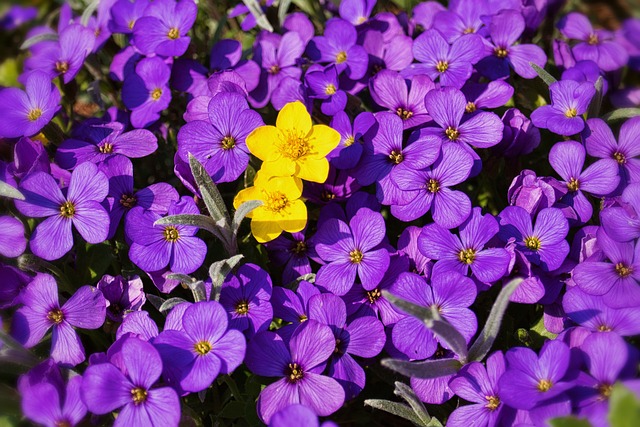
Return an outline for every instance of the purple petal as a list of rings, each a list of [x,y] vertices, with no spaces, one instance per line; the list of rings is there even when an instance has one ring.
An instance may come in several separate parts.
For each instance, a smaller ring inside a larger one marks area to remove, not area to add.
[[[283,378],[269,385],[261,391],[257,403],[257,411],[262,421],[267,424],[270,424],[272,418],[275,413],[291,405],[300,403],[299,388],[297,385],[289,383],[286,378]]]
[[[23,180],[20,186],[20,190],[25,197],[25,201],[17,200],[15,202],[16,208],[24,215],[31,217],[43,217],[59,215],[60,211],[60,207],[65,201],[61,191],[53,177],[47,173],[43,172],[35,172]]]
[[[302,380],[298,389],[301,403],[313,409],[316,414],[322,416],[326,416],[330,415],[339,409],[343,404],[345,399],[345,395],[344,391],[337,381],[332,378],[308,372]]]
[[[248,345],[245,361],[248,368],[254,373],[258,375],[270,377],[282,377],[285,369],[292,359],[287,347],[279,336],[272,332],[262,332],[255,335]]]
[[[53,327],[52,335],[51,358],[61,364],[74,366],[85,360],[85,353],[79,336],[70,324],[65,321]]]
[[[471,212],[471,203],[467,195],[460,191],[452,191],[447,188],[441,188],[434,198],[433,202],[432,213],[434,221],[438,224],[446,228],[453,228],[463,223],[468,217]]]
[[[317,274],[316,284],[324,287],[333,293],[340,296],[345,295],[354,284],[358,268],[357,264],[352,263],[349,261],[334,261],[334,262],[324,265],[320,268]]]
[[[60,258],[69,251],[73,247],[72,222],[70,219],[58,215],[48,218],[37,226],[31,237],[30,248],[34,254],[46,260],[54,260]]]
[[[349,336],[349,340],[347,352],[354,355],[367,358],[377,356],[384,346],[386,339],[382,323],[372,316],[364,316],[355,319],[348,325],[347,329]]]
[[[100,243],[106,240],[108,236],[110,220],[109,216],[105,209],[96,201],[85,201],[80,205],[76,205],[76,210],[72,220],[73,224],[80,234],[87,242],[95,244]]]
[[[79,328],[88,329],[95,329],[101,327],[104,321],[106,313],[106,301],[101,291],[94,287],[90,286],[83,286],[75,292],[75,294],[63,305],[62,310],[64,314],[64,318],[72,325]]]
[[[549,162],[556,172],[566,181],[579,178],[584,164],[586,152],[583,146],[575,141],[567,141],[563,142],[559,142],[552,147],[549,156]]]
[[[333,352],[335,347],[335,338],[329,327],[314,321],[310,320],[298,327],[292,336],[290,342],[291,356],[292,360],[302,365],[308,371],[326,361]]]
[[[108,362],[89,366],[83,375],[82,388],[82,392],[83,400],[91,412],[95,414],[105,414],[113,411],[131,402],[131,390],[135,387],[124,375],[124,374],[113,365]]]

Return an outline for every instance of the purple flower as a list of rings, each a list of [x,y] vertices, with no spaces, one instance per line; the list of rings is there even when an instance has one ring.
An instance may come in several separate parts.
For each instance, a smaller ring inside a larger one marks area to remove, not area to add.
[[[574,66],[565,70],[562,74],[562,80],[573,80],[580,83],[587,82],[594,84],[597,82],[598,78],[603,77],[602,84],[603,82],[602,93],[606,94],[608,90],[608,82],[599,67],[591,60],[577,62]]]
[[[352,175],[350,170],[338,169],[330,165],[329,174],[326,181],[322,183],[309,182],[303,189],[303,197],[312,203],[325,204],[335,201],[341,201],[349,199],[354,193],[360,190],[361,186]]]
[[[226,374],[230,373],[240,365],[245,355],[246,343],[243,334],[232,328],[228,328],[227,314],[220,303],[213,301],[202,301],[191,305],[185,310],[181,320],[182,324],[182,330],[165,330],[154,339],[153,343],[162,358],[165,374],[171,382],[175,381],[183,391],[197,392],[208,388],[220,373]]]
[[[542,209],[552,207],[567,191],[566,186],[564,186],[554,178],[537,177],[534,171],[524,169],[519,175],[514,178],[508,191],[509,204],[521,207],[533,216]]]
[[[412,15],[412,20],[418,28],[419,26],[426,30],[431,29],[435,22],[435,17],[439,13],[447,10],[443,5],[435,1],[426,1],[418,4],[413,8]],[[468,8],[472,10],[474,8]]]
[[[335,64],[339,74],[346,70],[346,75],[352,80],[359,80],[366,74],[368,66],[368,55],[364,48],[357,44],[357,32],[355,28],[351,23],[339,18],[334,18],[327,21],[323,36],[317,36],[312,39],[307,49],[307,53],[312,61],[322,63]]]
[[[197,13],[197,7],[193,0],[157,0],[148,4],[143,16],[136,20],[133,29],[133,43],[140,52],[146,55],[155,54],[168,57],[184,55],[189,45],[190,38],[187,34],[195,22]]]
[[[13,30],[36,18],[38,14],[38,9],[35,7],[27,7],[19,5],[11,5],[5,12],[0,19],[0,28],[7,30]]]
[[[279,379],[262,390],[258,399],[257,406],[258,413],[262,421],[269,424],[273,415],[286,406],[299,403],[308,406],[318,415],[323,416],[329,415],[336,411],[344,404],[345,392],[335,379],[322,375],[327,360],[335,351],[335,337],[328,326],[309,320],[297,328],[292,336],[288,347],[276,333],[267,331],[257,334],[249,343],[245,363],[254,374],[269,377],[278,377]]]
[[[640,134],[640,118],[636,117],[626,121],[620,129],[618,141],[614,138],[613,133],[603,120],[599,119],[589,119],[585,131],[584,141],[587,152],[590,156],[606,159],[613,159],[618,163],[620,172],[621,186],[625,186],[629,183],[640,182],[640,158],[640,139],[636,136]]]
[[[401,71],[410,65],[413,60],[413,55],[412,50],[413,42],[412,38],[403,34],[398,34],[394,36],[389,40],[385,40],[385,36],[382,32],[374,30],[370,30],[365,32],[362,44],[369,55],[369,75],[374,75],[383,70]]]
[[[425,379],[414,377],[410,378],[410,384],[416,395],[420,400],[427,403],[440,405],[453,397],[454,393],[449,386],[449,383],[455,374],[438,376],[434,378],[429,378]],[[445,359],[452,360],[456,360],[452,352],[444,349],[438,346],[435,356],[430,360],[441,360]]]
[[[231,39],[223,39],[216,43],[211,49],[210,62],[210,70],[216,73],[221,71],[232,70],[239,74],[246,84],[246,90],[249,92],[253,91],[259,83],[260,73],[260,66],[252,60],[242,60],[242,45],[239,41]]]
[[[587,17],[577,12],[573,12],[562,18],[558,24],[561,33],[566,37],[570,39],[581,41],[572,48],[572,52],[576,60],[593,60],[604,71],[612,71],[620,68],[626,65],[629,57],[627,52],[622,45],[614,41],[614,34],[608,31],[602,30],[594,30]]]
[[[399,276],[390,291],[394,295],[421,306],[436,309],[442,317],[454,326],[469,343],[477,328],[477,321],[475,315],[468,307],[474,302],[476,295],[476,287],[472,280],[461,275],[454,271],[443,271],[432,277],[430,286],[426,283],[425,279],[415,273],[404,273]],[[411,360],[419,360],[431,357],[436,352],[439,340],[420,320],[412,316],[406,316],[398,321],[393,327],[392,338],[394,346]]]
[[[480,208],[474,208],[470,216],[460,227],[460,234],[459,238],[437,224],[430,224],[424,227],[418,239],[418,248],[426,256],[437,261],[434,270],[441,271],[455,271],[466,276],[470,267],[476,279],[486,283],[491,283],[497,281],[506,274],[510,259],[509,253],[503,248],[485,248],[486,244],[498,233],[499,227],[498,223],[491,214],[482,215]]]
[[[123,320],[116,332],[116,339],[119,339],[126,334],[129,334],[137,337],[145,341],[152,341],[159,335],[158,326],[149,316],[149,312],[142,310],[140,311],[136,311],[130,312],[124,315]]]
[[[409,259],[411,266],[410,270],[426,277],[430,276],[432,266],[431,259],[427,257],[419,250],[418,243],[422,230],[422,228],[414,226],[410,226],[405,228],[398,239],[397,250],[398,248],[398,254],[406,256]]]
[[[540,132],[538,128],[534,126],[528,117],[516,108],[510,108],[503,114],[502,119],[504,126],[502,139],[499,144],[493,147],[493,152],[511,158],[529,154],[540,145]]]
[[[125,76],[122,92],[122,99],[124,104],[131,112],[131,125],[136,128],[143,128],[158,120],[162,111],[168,107],[171,100],[171,93],[168,85],[170,77],[170,68],[159,56],[141,59],[135,66],[135,73],[131,73]],[[188,3],[192,0],[182,0],[183,3]]]
[[[472,113],[479,109],[497,108],[506,104],[513,95],[514,89],[511,85],[502,80],[497,80],[486,83],[467,82],[461,89],[467,101],[465,112]]]
[[[321,109],[322,113],[331,116],[343,111],[347,104],[347,94],[339,88],[339,84],[338,73],[335,65],[329,65],[326,69],[309,71],[305,76],[305,82],[310,91],[309,97],[313,99],[317,99],[321,100]]]
[[[309,260],[317,257],[313,243],[306,238],[304,232],[292,233],[284,233],[274,240],[265,244],[271,260],[276,266],[283,267],[282,278],[283,283],[291,283],[299,277],[313,272]]]
[[[249,163],[249,153],[245,141],[248,134],[258,127],[265,124],[258,113],[250,109],[244,97],[235,93],[223,92],[214,96],[208,104],[208,121],[195,120],[188,123],[181,128],[178,134],[178,153],[184,161],[188,161],[189,152],[201,162],[216,183],[234,181],[243,173]]]
[[[99,163],[118,154],[131,158],[140,158],[151,154],[157,150],[157,139],[153,133],[145,129],[137,129],[127,132],[123,132],[125,126],[117,122],[112,122],[107,124],[89,125],[82,128],[77,139],[69,139],[63,142],[56,152],[56,162],[65,169],[72,169],[78,165],[88,161]]]
[[[24,289],[33,278],[15,267],[0,263],[0,275],[3,279],[3,283],[0,289],[0,309],[6,309],[12,307],[21,303],[21,294]]]
[[[405,80],[401,75],[396,72],[388,70],[381,70],[374,78],[370,80],[370,90],[373,100],[379,105],[398,115],[402,119],[404,129],[412,128],[425,123],[431,119],[427,112],[424,101],[425,94],[434,89],[435,85],[428,77],[419,75],[414,76],[410,79]]]
[[[139,311],[146,301],[142,280],[137,275],[128,280],[121,276],[104,275],[97,284],[97,288],[101,291],[106,300],[107,308],[106,315],[111,321],[118,322],[122,322],[124,316],[130,312]]]
[[[626,187],[618,201],[619,206],[609,207],[603,209],[600,216],[601,224],[608,236],[617,241],[623,242],[636,239],[640,236],[640,183],[638,184],[631,184]]]
[[[50,173],[52,168],[47,151],[43,144],[39,141],[30,139],[27,136],[19,139],[13,148],[13,163],[9,166],[14,177],[21,179],[34,172],[39,171]]]
[[[353,285],[357,275],[365,288],[369,290],[374,289],[380,282],[389,264],[389,252],[381,245],[386,233],[385,224],[382,215],[367,208],[362,208],[350,219],[349,224],[337,218],[330,218],[322,224],[314,238],[317,253],[327,263],[321,267],[317,274],[317,284],[324,287],[337,295],[345,295]]]
[[[604,304],[601,296],[591,295],[584,292],[578,287],[573,287],[567,291],[562,300],[562,306],[568,318],[577,324],[593,332],[613,332],[621,336],[633,336],[640,333],[640,310],[637,305],[635,306],[623,308],[612,308]]]
[[[71,298],[61,305],[59,301],[57,285],[53,277],[45,274],[38,274],[23,292],[22,301],[25,305],[16,312],[12,324],[12,335],[27,348],[33,347],[40,342],[50,328],[53,328],[52,335],[52,342],[50,355],[52,359],[61,364],[74,366],[85,360],[85,352],[79,337],[73,327],[85,329],[97,329],[105,322],[106,302],[101,292],[92,286],[84,286],[78,289]]]
[[[521,77],[531,79],[537,76],[536,72],[530,65],[530,61],[542,68],[546,64],[547,58],[543,50],[534,44],[515,44],[525,29],[525,21],[520,11],[510,10],[504,10],[492,17],[488,30],[491,41],[484,39],[487,57],[480,61],[476,66],[481,73],[493,80],[510,76],[510,66]]]
[[[278,330],[278,334],[287,342],[290,340],[291,336],[298,326],[309,319],[309,302],[312,297],[320,294],[319,289],[312,284],[303,280],[298,285],[296,293],[289,289],[277,286],[273,288],[273,294],[272,299],[274,316],[291,323],[283,326]]]
[[[593,84],[587,82],[583,83],[579,83],[572,80],[562,80],[549,85],[551,100],[551,105],[543,105],[532,112],[531,119],[534,125],[540,128],[545,128],[557,134],[569,136],[581,132],[584,128],[584,119],[580,116],[587,111],[590,102],[595,93],[595,89]]]
[[[569,245],[565,239],[569,228],[567,220],[558,208],[544,208],[537,214],[535,226],[532,226],[532,220],[530,214],[523,208],[516,206],[508,206],[499,215],[500,226],[499,237],[505,243],[514,238],[517,250],[524,254],[527,259],[534,264],[541,266],[546,271],[552,271],[560,267],[569,252]]]
[[[129,254],[130,260],[143,270],[149,272],[159,271],[170,265],[171,272],[187,274],[191,273],[201,266],[207,251],[206,244],[200,239],[194,236],[198,229],[192,226],[177,225],[161,226],[154,226],[154,222],[162,217],[161,215],[150,210],[146,210],[141,206],[137,206],[129,212],[125,226],[125,233],[133,242],[130,247]],[[168,211],[168,215],[187,214],[198,214],[199,211],[192,198],[184,196],[177,202],[171,202]]]
[[[22,254],[25,250],[27,241],[24,234],[25,232],[24,225],[16,218],[12,216],[0,216],[0,228],[2,232],[0,235],[0,255],[9,258],[15,258]]]
[[[100,204],[106,197],[108,190],[108,179],[93,163],[83,163],[72,172],[66,196],[62,192],[52,176],[44,172],[33,173],[21,182],[20,188],[25,197],[25,201],[15,201],[16,208],[24,215],[34,218],[47,218],[36,227],[31,237],[30,248],[34,254],[46,260],[55,260],[67,253],[73,246],[72,224],[87,242],[95,244],[103,242],[107,237],[109,229],[109,217],[106,211]]]
[[[393,178],[396,185],[403,190],[402,198],[397,205],[392,205],[391,211],[394,216],[404,221],[412,221],[431,211],[434,222],[446,228],[453,228],[465,221],[471,212],[471,203],[466,193],[448,188],[466,180],[469,176],[473,163],[471,155],[463,148],[455,144],[443,144],[439,157],[430,168],[419,170],[406,168],[400,172],[395,174]]]
[[[340,17],[348,21],[354,25],[359,25],[367,21],[371,14],[376,3],[376,0],[345,0],[340,3],[339,10]]]
[[[109,29],[114,33],[131,34],[137,20],[145,15],[145,11],[150,2],[146,0],[116,0],[110,9],[111,18],[109,21]]]
[[[586,155],[585,149],[580,143],[573,141],[563,141],[555,144],[551,149],[549,155],[549,161],[554,170],[564,179],[563,183],[567,186],[568,192],[560,201],[574,208],[580,222],[587,222],[591,217],[593,212],[591,204],[584,195],[583,190],[598,196],[604,196],[614,191],[619,184],[618,165],[614,159],[603,159],[597,161],[582,171]]]
[[[477,2],[473,0],[460,0],[451,2],[448,10],[434,13],[433,28],[437,29],[446,39],[450,44],[464,35],[477,33],[485,25],[481,17],[483,15],[499,12],[499,5],[494,9],[489,8],[488,1]]]
[[[151,388],[161,375],[163,364],[158,352],[151,344],[134,337],[121,338],[115,345],[120,345],[118,350],[107,362],[90,365],[85,372],[81,388],[83,400],[93,414],[106,414],[121,409],[113,425],[119,427],[132,425],[149,426],[161,424],[167,426],[177,426],[180,419],[180,401],[175,391],[171,387]]]
[[[341,384],[345,391],[345,398],[349,400],[358,395],[365,386],[365,372],[352,355],[367,358],[375,357],[383,349],[386,338],[383,325],[377,318],[373,317],[373,312],[368,316],[361,316],[353,318],[347,323],[347,315],[346,306],[343,300],[332,294],[322,294],[312,297],[309,301],[309,319],[330,326],[335,338],[335,349],[328,362],[328,375],[334,378]]]
[[[48,75],[44,72],[36,71],[29,74],[25,83],[25,91],[15,88],[5,88],[0,90],[0,116],[4,119],[0,120],[0,137],[13,138],[33,135],[39,132],[45,125],[49,123],[60,107],[61,96],[59,91],[52,83]]]
[[[294,426],[317,427],[339,427],[333,421],[326,421],[321,424],[320,423],[317,416],[312,409],[304,405],[298,404],[292,404],[275,413],[271,418],[270,427],[289,427]]]
[[[412,65],[404,70],[414,74],[427,74],[433,82],[438,78],[441,86],[450,86],[460,89],[471,75],[473,68],[473,64],[477,63],[484,55],[484,50],[482,38],[475,34],[470,34],[457,38],[450,46],[437,29],[426,31],[415,39],[413,46],[413,56],[421,63]]]

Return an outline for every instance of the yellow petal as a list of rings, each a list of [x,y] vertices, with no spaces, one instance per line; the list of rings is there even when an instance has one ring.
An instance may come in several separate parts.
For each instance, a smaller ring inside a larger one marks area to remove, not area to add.
[[[233,203],[234,208],[238,209],[241,204],[247,201],[254,200],[262,200],[262,194],[259,189],[255,187],[250,187],[246,189],[241,190],[235,197]],[[247,217],[251,218],[253,213],[248,213]]]
[[[299,170],[296,174],[297,177],[308,181],[320,183],[324,183],[328,177],[329,169],[329,161],[323,157],[317,159],[309,158],[302,162],[298,162]]]
[[[282,229],[279,225],[278,222],[272,219],[263,219],[253,218],[251,222],[251,229],[252,233],[256,239],[260,243],[264,243],[272,240],[278,237],[282,233]]]
[[[277,129],[294,131],[298,134],[307,135],[312,129],[312,123],[311,118],[306,108],[303,103],[299,101],[287,103],[279,113],[276,122]]]
[[[314,148],[314,152],[317,152],[319,156],[325,156],[335,148],[337,147],[340,141],[340,134],[335,130],[325,125],[314,125],[312,131],[309,141]]]
[[[278,222],[279,227],[285,231],[293,233],[301,231],[306,226],[307,220],[307,210],[303,201],[298,199],[292,202],[286,210],[286,215],[282,215]]]
[[[275,158],[279,156],[279,152],[276,147],[276,146],[282,137],[281,133],[275,126],[262,126],[253,130],[246,138],[246,144],[250,152],[258,158],[264,161]]]
[[[279,157],[274,160],[268,161],[263,162],[262,166],[260,170],[264,175],[271,177],[285,176],[289,176],[293,175],[296,171],[296,166],[295,162],[290,159],[283,157]]]
[[[283,193],[290,200],[299,199],[302,193],[303,186],[302,182],[299,178],[291,177],[274,177],[269,180],[268,184],[267,191],[279,191]]]

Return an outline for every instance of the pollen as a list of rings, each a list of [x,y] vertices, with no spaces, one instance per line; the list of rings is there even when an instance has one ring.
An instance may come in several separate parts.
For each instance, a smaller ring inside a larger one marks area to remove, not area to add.
[[[537,385],[537,389],[542,392],[546,392],[551,389],[552,385],[553,385],[551,381],[547,379],[540,379]]]
[[[275,191],[267,194],[265,208],[271,211],[277,213],[287,208],[289,201],[286,195],[279,191]]]
[[[295,383],[300,380],[304,377],[304,373],[302,367],[300,366],[296,363],[290,363],[285,371],[285,374],[288,378],[291,383]]]
[[[436,68],[438,72],[442,73],[448,70],[449,66],[448,62],[446,61],[438,61],[436,65]]]
[[[242,300],[236,304],[235,309],[236,314],[241,315],[247,315],[249,311],[249,305],[247,301],[246,300]]]
[[[353,145],[355,142],[355,138],[352,134],[345,139],[344,146],[347,147]]]
[[[128,24],[128,28],[132,31],[135,24],[135,20],[130,20]]]
[[[174,27],[172,27],[169,31],[167,35],[169,39],[174,40],[178,39],[180,37],[180,33],[178,28]]]
[[[450,126],[445,130],[445,135],[447,136],[449,140],[454,141],[455,141],[459,138],[460,134],[460,132],[456,129]]]
[[[289,132],[284,140],[278,147],[283,156],[295,161],[310,153],[311,149],[308,138],[304,135],[293,132]]]
[[[347,53],[344,51],[340,51],[336,56],[336,63],[340,64],[346,62],[347,58]]]
[[[123,207],[127,208],[131,208],[136,205],[137,199],[132,195],[126,194],[122,194],[122,195],[119,202]]]
[[[612,328],[610,326],[603,324],[599,326],[597,328],[599,332],[608,332],[612,331]]]
[[[208,341],[205,340],[197,342],[194,346],[194,349],[197,354],[201,356],[203,356],[210,352],[212,348],[211,343]]]
[[[471,248],[467,248],[469,249],[464,249],[459,252],[458,255],[458,259],[462,262],[468,265],[472,264],[474,262],[476,255],[476,251]]]
[[[571,178],[569,182],[567,183],[567,187],[569,191],[574,192],[578,191],[580,185],[578,180],[574,178]]]
[[[358,249],[353,249],[349,254],[349,256],[351,263],[356,264],[362,263],[361,262],[363,258],[363,253]]]
[[[626,278],[627,277],[633,272],[632,268],[627,266],[622,263],[617,263],[615,267],[615,270],[618,276],[622,278]]]
[[[335,344],[334,353],[337,354],[338,354],[342,353],[340,349],[341,340],[337,338],[335,340]]]
[[[68,72],[69,68],[69,63],[66,61],[56,61],[55,66],[56,71],[62,74],[64,74]]]
[[[30,109],[27,115],[27,119],[32,122],[35,121],[41,117],[43,113],[41,109],[39,108]]]
[[[464,29],[463,34],[471,34],[475,33],[475,29],[473,27],[469,27]]]
[[[280,72],[280,68],[279,65],[275,64],[268,69],[268,73],[274,75],[279,73]]]
[[[303,323],[304,322],[308,320],[308,316],[307,318],[306,314],[300,314],[298,318],[299,322]]]
[[[48,312],[47,317],[48,320],[57,325],[61,323],[62,322],[64,318],[64,314],[63,313],[59,308],[56,308]]]
[[[396,164],[397,165],[401,163],[404,159],[403,155],[401,151],[392,150],[390,154],[388,156],[392,163]]]
[[[599,38],[597,34],[595,33],[591,33],[593,34],[590,34],[587,40],[587,43],[590,45],[595,45],[599,43]]]
[[[432,193],[434,194],[438,192],[440,188],[439,180],[438,182],[436,179],[430,178],[427,184],[427,190]]]
[[[133,401],[136,406],[141,404],[145,402],[147,399],[148,394],[147,390],[141,387],[136,387],[132,389],[131,389],[130,393]]]
[[[297,255],[301,255],[306,253],[308,249],[306,242],[302,241],[298,241],[295,246],[290,251]]]
[[[413,112],[402,107],[398,107],[396,111],[396,113],[401,119],[406,121],[406,120],[410,119],[413,115]]]
[[[377,288],[374,289],[366,292],[366,293],[369,303],[373,304],[377,302],[382,296],[381,291]]]
[[[493,395],[489,396],[484,396],[488,403],[484,406],[491,411],[492,411],[496,410],[499,406],[500,404],[500,400],[498,396]]]
[[[227,135],[221,141],[221,145],[223,150],[229,150],[233,149],[236,145],[236,140],[233,136]]]
[[[624,154],[620,152],[615,152],[613,155],[614,160],[615,160],[620,164],[626,164],[627,160],[625,154]]]
[[[179,232],[176,227],[172,226],[169,226],[164,228],[163,234],[164,238],[167,242],[174,243],[179,240],[180,237]]]
[[[161,97],[163,93],[162,89],[160,88],[155,88],[151,93],[151,99],[155,101],[158,101]]]
[[[325,88],[325,94],[330,96],[335,94],[337,91],[337,90],[336,86],[332,84],[328,84]]]
[[[531,237],[527,237],[524,239],[524,243],[527,248],[531,250],[535,250],[536,251],[540,249],[541,245],[541,243],[538,237],[534,236],[529,236]]]
[[[330,201],[335,199],[336,198],[336,194],[328,190],[323,190],[321,193],[320,197],[322,201],[326,202],[330,202]]]
[[[599,384],[597,388],[600,396],[602,400],[607,400],[611,395],[613,387],[609,384]]]
[[[99,145],[99,149],[100,153],[107,154],[111,154],[113,151],[113,146],[112,144],[107,142],[100,146]]]
[[[466,104],[465,111],[467,113],[471,113],[476,111],[477,108],[474,102],[470,101]]]
[[[577,109],[572,107],[572,108],[567,109],[564,114],[567,118],[574,118],[578,115],[577,110]]]
[[[500,47],[496,47],[494,50],[494,55],[498,57],[499,58],[506,58],[508,55],[508,51],[506,48]]]
[[[65,218],[72,218],[75,214],[75,206],[72,202],[68,201],[65,201],[64,203],[60,205],[60,215]]]

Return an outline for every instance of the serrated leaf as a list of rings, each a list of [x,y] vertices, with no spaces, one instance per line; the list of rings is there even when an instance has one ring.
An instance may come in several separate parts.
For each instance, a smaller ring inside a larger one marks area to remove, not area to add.
[[[482,361],[490,350],[497,336],[507,307],[509,303],[509,298],[515,290],[522,282],[523,278],[517,278],[512,280],[503,287],[493,305],[488,318],[483,329],[478,337],[469,350],[469,354],[468,361]]]
[[[25,200],[24,196],[19,190],[12,186],[2,181],[0,181],[0,196],[19,200]]]
[[[219,191],[213,182],[210,176],[202,165],[194,156],[189,153],[189,162],[191,171],[194,178],[199,187],[200,192],[212,218],[217,223],[224,228],[228,227],[231,222],[231,220],[223,199]],[[221,223],[219,223],[220,220],[225,220]]]
[[[424,405],[416,395],[412,388],[405,384],[401,382],[395,382],[395,387],[394,394],[402,398],[412,409],[414,413],[421,421],[425,425],[429,425],[432,417],[429,414]]]
[[[212,263],[209,269],[209,274],[212,281],[211,300],[219,300],[220,290],[224,281],[233,268],[237,265],[244,256],[241,253],[228,259],[219,261]]]
[[[549,420],[549,424],[553,427],[592,427],[588,420],[584,419],[580,419],[573,416],[564,417],[556,418]]]
[[[157,309],[162,313],[164,313],[171,310],[175,306],[185,302],[187,302],[187,301],[181,298],[177,297],[173,297],[163,302],[159,308]]]
[[[58,34],[54,33],[42,33],[44,34],[39,34],[31,37],[25,40],[20,47],[21,50],[26,50],[38,43],[45,41],[58,41]]]
[[[256,0],[242,0],[249,10],[251,14],[255,17],[257,25],[261,28],[267,31],[272,32],[274,30],[260,6],[260,3]]]
[[[394,305],[403,311],[419,319],[436,335],[446,344],[448,348],[452,351],[459,357],[461,362],[465,363],[467,356],[467,346],[465,338],[448,322],[439,315],[438,311],[431,308],[423,307],[393,295],[387,291],[383,291],[383,295]]]
[[[425,378],[425,379],[442,377],[443,376],[454,374],[459,371],[462,365],[457,359],[446,359],[415,361],[409,361],[397,359],[383,359],[380,363],[384,366],[408,377]]]
[[[640,116],[640,108],[622,108],[613,111],[601,117],[605,120],[609,122],[626,119],[638,116]]]
[[[611,427],[636,427],[640,421],[640,399],[628,388],[621,383],[616,383],[613,387],[609,402],[609,412],[608,417]]]
[[[536,64],[532,62],[529,62],[530,66],[534,69],[540,78],[549,86],[558,81],[552,75],[542,68],[540,67]]]
[[[604,81],[602,76],[599,76],[594,85],[596,92],[589,105],[587,113],[587,118],[593,118],[598,116],[602,104],[603,96],[603,87]]]
[[[427,427],[413,411],[412,408],[404,404],[381,399],[368,399],[364,401],[365,405],[387,412],[407,420],[418,426]]]
[[[232,234],[236,235],[239,228],[243,219],[250,213],[255,209],[264,204],[262,200],[250,200],[241,204],[238,208],[234,214],[232,225]]]

